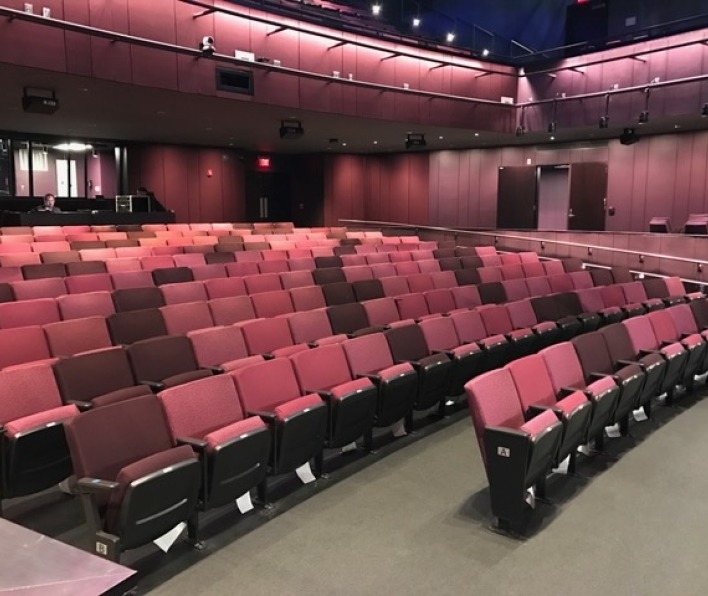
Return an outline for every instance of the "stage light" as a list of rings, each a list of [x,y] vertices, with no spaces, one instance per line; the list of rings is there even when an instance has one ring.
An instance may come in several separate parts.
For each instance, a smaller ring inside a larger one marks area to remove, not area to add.
[[[410,149],[416,147],[424,147],[427,145],[424,134],[416,133],[408,133],[406,138],[405,145],[405,149]]]
[[[451,32],[448,32],[446,36],[446,40],[449,44],[450,43],[454,42],[455,38],[455,33]]]
[[[199,45],[199,49],[205,54],[213,54],[215,51],[214,42],[214,38],[210,36],[204,36],[201,41]]]
[[[484,48],[482,52],[482,56],[485,57],[489,56],[490,52],[487,48]]]
[[[419,27],[421,23],[421,19],[418,17],[414,17],[412,21],[412,25],[414,28],[418,28]]]
[[[372,5],[372,13],[375,17],[380,15],[382,10],[382,6],[380,4],[376,3]]]

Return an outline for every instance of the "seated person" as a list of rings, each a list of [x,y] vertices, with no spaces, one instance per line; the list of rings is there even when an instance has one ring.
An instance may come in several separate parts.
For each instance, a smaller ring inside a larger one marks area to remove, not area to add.
[[[48,192],[43,199],[43,204],[35,208],[34,211],[58,213],[62,211],[56,204],[56,199],[54,195]]]

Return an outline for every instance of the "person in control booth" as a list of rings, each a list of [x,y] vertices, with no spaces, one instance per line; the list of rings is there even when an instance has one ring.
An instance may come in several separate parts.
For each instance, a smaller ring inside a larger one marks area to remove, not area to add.
[[[35,208],[35,211],[59,213],[61,210],[56,204],[56,199],[54,195],[48,192],[43,199],[43,204]]]

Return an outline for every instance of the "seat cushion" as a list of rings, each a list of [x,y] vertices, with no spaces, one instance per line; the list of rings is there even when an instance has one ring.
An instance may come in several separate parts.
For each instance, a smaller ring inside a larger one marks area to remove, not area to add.
[[[373,389],[374,387],[370,380],[364,378],[361,378],[340,384],[331,389],[331,394],[335,399],[340,400],[349,395],[355,393],[359,393],[366,390]]]
[[[531,437],[533,439],[558,422],[558,419],[552,411],[548,410],[542,412],[525,423],[520,428],[520,430],[528,433]]]
[[[276,417],[280,422],[284,421],[289,417],[294,415],[322,405],[323,403],[320,397],[316,394],[312,393],[305,396],[288,401],[276,407],[274,410]]]
[[[221,446],[238,437],[241,437],[256,430],[268,428],[262,419],[257,416],[250,417],[233,423],[209,433],[202,438],[207,444],[207,450],[211,453],[217,452]]]
[[[50,423],[60,423],[80,413],[75,405],[67,405],[40,412],[11,421],[5,424],[5,433],[10,438],[16,438],[20,435],[32,429],[46,425]]]
[[[587,397],[585,395],[582,391],[575,391],[557,402],[557,407],[561,409],[563,413],[567,416],[569,415],[579,407],[588,403]]]
[[[124,496],[131,483],[150,474],[171,466],[187,461],[196,460],[196,455],[190,446],[182,445],[149,456],[127,465],[120,470],[115,480],[119,485],[111,494],[106,511],[105,524],[106,530],[113,533],[120,534],[120,511]]]
[[[378,376],[384,381],[392,381],[396,379],[416,372],[410,363],[401,363],[378,371]]]

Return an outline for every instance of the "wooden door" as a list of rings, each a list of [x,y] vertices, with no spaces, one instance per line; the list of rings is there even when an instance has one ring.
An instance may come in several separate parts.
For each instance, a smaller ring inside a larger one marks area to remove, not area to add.
[[[573,163],[570,169],[570,192],[568,229],[573,230],[603,231],[605,227],[605,219],[607,188],[607,164],[599,162]]]
[[[500,167],[498,177],[497,224],[497,228],[506,229],[536,229],[537,197],[537,189],[536,168],[532,166],[516,166],[514,167]]]

